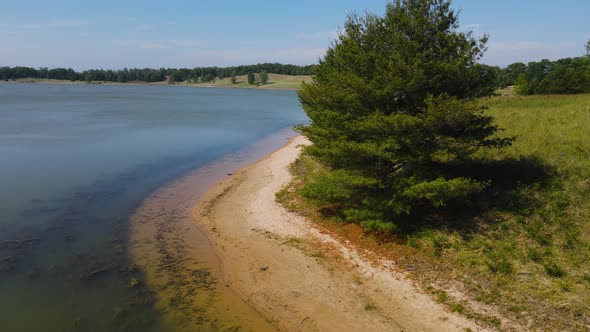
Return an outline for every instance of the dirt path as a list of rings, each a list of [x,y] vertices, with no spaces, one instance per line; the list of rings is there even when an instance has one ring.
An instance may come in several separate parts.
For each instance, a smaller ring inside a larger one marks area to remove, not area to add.
[[[218,184],[207,193],[194,210],[193,217],[204,229],[213,243],[221,260],[226,283],[281,330],[298,331],[459,331],[469,328],[474,331],[481,331],[473,322],[447,311],[428,296],[415,288],[411,282],[399,273],[393,271],[393,262],[381,261],[378,267],[363,259],[362,255],[319,231],[308,221],[286,210],[275,202],[275,193],[291,180],[287,167],[298,156],[301,144],[308,144],[304,137],[295,137],[289,144],[262,160]]]

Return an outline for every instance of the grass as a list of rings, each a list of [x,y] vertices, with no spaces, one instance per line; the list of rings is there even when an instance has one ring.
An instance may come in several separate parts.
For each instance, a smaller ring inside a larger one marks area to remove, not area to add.
[[[231,78],[217,79],[212,83],[186,83],[188,82],[177,83],[177,85],[181,85],[201,87],[215,87],[238,88],[276,89],[287,90],[299,90],[302,82],[311,82],[311,76],[306,75],[290,76],[292,75],[270,74],[269,75],[269,82],[266,84],[257,86],[248,84],[247,79],[247,75],[237,76],[236,84],[231,83]]]
[[[521,204],[510,202],[495,205],[479,216],[480,221],[473,233],[463,237],[448,248],[448,254],[463,266],[469,266],[472,273],[477,274],[491,281],[491,292],[498,295],[487,300],[501,304],[520,303],[525,307],[516,310],[515,314],[533,309],[539,315],[535,318],[539,328],[552,325],[557,329],[581,329],[590,322],[590,284],[584,278],[590,271],[590,132],[587,126],[590,120],[590,95],[571,96],[498,97],[486,101],[499,126],[506,129],[506,134],[517,138],[513,145],[505,150],[482,153],[482,157],[494,160],[534,160],[546,170],[546,176],[514,184],[506,196],[521,200]],[[443,236],[450,238],[449,233],[442,230]],[[498,194],[506,194],[498,189]]]
[[[231,83],[231,78],[217,79],[210,83],[201,83],[179,82],[175,83],[176,86],[203,87],[218,87],[233,88],[266,89],[291,90],[297,90],[301,88],[301,82],[311,82],[311,76],[307,75],[299,75],[295,76],[278,74],[271,74],[269,76],[269,83],[262,85],[250,85],[247,81],[247,75],[238,76],[235,84]],[[62,80],[38,78],[23,78],[14,80],[14,82],[21,83],[48,83],[71,84],[88,84],[84,81],[78,81]],[[138,81],[124,83],[112,82],[106,82],[91,82],[91,84],[108,84],[112,85],[127,84],[152,85],[169,85],[167,81],[149,83]]]
[[[532,330],[586,330],[590,324],[590,129],[590,95],[517,97],[507,92],[483,101],[501,129],[505,127],[504,135],[517,137],[514,144],[503,150],[481,151],[476,162],[464,170],[492,179],[493,183],[476,201],[473,207],[453,206],[400,231],[389,238],[360,234],[355,225],[336,224],[323,212],[330,207],[318,206],[297,196],[298,187],[326,170],[305,155],[291,166],[295,181],[276,196],[279,201],[358,244],[372,249],[383,256],[391,257],[426,286],[443,284],[452,279],[469,298],[469,302],[455,299],[443,291],[431,292],[439,302],[447,304],[450,310],[468,315],[498,329],[503,327],[499,319],[477,313],[477,306],[492,306],[505,316]]]

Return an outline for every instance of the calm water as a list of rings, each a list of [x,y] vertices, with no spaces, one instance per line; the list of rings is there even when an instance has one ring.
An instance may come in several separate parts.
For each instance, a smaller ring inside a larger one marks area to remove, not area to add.
[[[127,249],[128,217],[143,198],[158,187],[180,175],[244,148],[265,137],[306,120],[294,92],[229,89],[196,89],[175,87],[19,84],[0,84],[0,331],[98,331],[105,330],[142,331],[159,330],[158,313],[153,310],[153,291],[141,286],[130,287],[129,279],[141,280],[141,272],[128,261]]]

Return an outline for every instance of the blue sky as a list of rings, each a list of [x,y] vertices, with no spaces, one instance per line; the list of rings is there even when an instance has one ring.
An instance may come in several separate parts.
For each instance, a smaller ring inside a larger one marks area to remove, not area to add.
[[[343,24],[348,13],[369,11],[382,14],[387,0],[299,0],[295,1],[271,0],[232,1],[228,0],[203,1],[173,0],[150,1],[128,0],[0,0],[0,41],[2,48],[0,55],[0,66],[69,67],[79,70],[93,68],[225,66],[263,62],[310,64],[317,61]],[[454,7],[461,11],[460,20],[463,29],[473,30],[476,35],[489,34],[488,51],[482,62],[502,66],[518,61],[524,62],[584,55],[584,43],[590,38],[590,0],[455,0]]]

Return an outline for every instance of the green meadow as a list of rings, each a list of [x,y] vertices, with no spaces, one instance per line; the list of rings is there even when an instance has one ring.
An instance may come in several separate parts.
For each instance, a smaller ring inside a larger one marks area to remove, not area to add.
[[[590,94],[517,97],[505,90],[498,96],[481,100],[500,128],[505,128],[499,135],[516,138],[511,146],[501,150],[480,151],[474,160],[461,170],[475,177],[492,180],[487,189],[468,202],[458,202],[438,211],[405,221],[395,234],[358,235],[358,226],[344,223],[330,215],[330,206],[321,206],[298,195],[298,189],[324,170],[308,156],[303,156],[291,167],[296,179],[276,197],[291,209],[314,219],[335,233],[393,259],[403,267],[441,302],[446,303],[450,309],[500,329],[509,327],[510,319],[531,330],[585,330],[590,323]],[[454,295],[450,288],[468,296]],[[498,309],[495,313],[485,307]]]
[[[509,316],[525,318],[529,314],[534,317],[534,327],[541,329],[551,325],[556,329],[581,329],[587,326],[590,313],[590,189],[590,94],[578,95],[558,95],[523,97],[498,97],[483,101],[490,107],[488,112],[495,117],[498,126],[505,129],[504,135],[516,137],[512,146],[500,151],[488,151],[481,156],[505,166],[491,169],[497,172],[486,201],[482,202],[484,211],[470,220],[473,230],[438,228],[426,237],[417,236],[418,247],[441,246],[448,257],[453,260],[465,276],[464,281],[469,285],[469,274],[484,281],[479,286],[476,280],[471,286],[480,300],[487,303],[496,303],[507,310]]]

